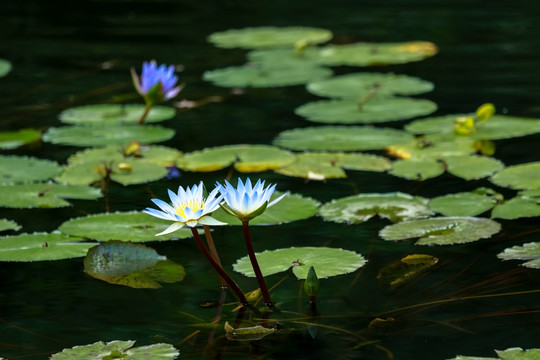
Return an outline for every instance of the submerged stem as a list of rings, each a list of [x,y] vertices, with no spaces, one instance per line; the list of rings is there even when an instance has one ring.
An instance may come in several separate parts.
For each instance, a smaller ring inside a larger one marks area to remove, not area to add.
[[[222,268],[222,266],[217,250],[213,241],[213,238],[210,229],[211,228],[207,225],[203,225],[205,236],[208,246],[208,248],[212,257],[217,264]],[[222,287],[228,287],[227,283],[224,278],[220,275],[219,276],[219,280]]]

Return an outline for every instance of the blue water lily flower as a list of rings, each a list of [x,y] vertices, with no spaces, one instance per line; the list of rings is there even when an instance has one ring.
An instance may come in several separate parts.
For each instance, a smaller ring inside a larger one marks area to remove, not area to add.
[[[144,62],[143,64],[141,77],[140,80],[134,68],[131,68],[131,73],[135,87],[138,93],[145,98],[145,101],[154,104],[173,98],[181,91],[182,87],[176,85],[178,81],[178,77],[174,73],[175,67],[171,65],[167,67],[165,64],[158,66],[155,60],[151,60],[150,62]]]
[[[226,212],[238,218],[243,221],[248,221],[261,214],[269,207],[275,204],[283,198],[287,193],[284,194],[270,202],[270,199],[275,190],[276,184],[264,187],[265,182],[260,180],[253,186],[249,178],[247,178],[244,185],[241,179],[238,179],[237,189],[226,180],[224,185],[218,184],[216,185],[223,197],[224,201],[221,205]]]
[[[174,223],[161,233],[156,234],[156,236],[167,234],[175,231],[185,226],[194,227],[199,224],[206,225],[225,225],[225,223],[218,221],[209,215],[220,207],[220,203],[223,199],[223,195],[218,195],[219,189],[215,188],[206,199],[203,196],[203,183],[191,187],[187,187],[185,191],[181,185],[176,193],[168,189],[168,193],[171,201],[171,205],[159,199],[151,199],[161,210],[157,210],[152,208],[146,208],[143,212],[158,218],[166,220],[174,221]]]

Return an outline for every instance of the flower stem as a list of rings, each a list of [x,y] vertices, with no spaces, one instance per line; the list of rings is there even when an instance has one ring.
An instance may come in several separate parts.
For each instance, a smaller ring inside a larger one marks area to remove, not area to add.
[[[217,264],[222,268],[222,266],[217,250],[213,241],[213,238],[210,229],[211,228],[207,225],[203,225],[205,236],[208,246],[208,248],[212,257]],[[220,274],[219,276],[219,280],[222,287],[228,287],[227,283]]]
[[[243,306],[247,306],[248,303],[243,293],[235,282],[212,257],[212,256],[208,251],[205,246],[196,228],[195,227],[191,227],[192,232],[197,244],[209,262],[223,279],[226,281],[229,286],[236,294],[240,302]]]
[[[147,116],[152,106],[150,105],[152,104],[146,104],[145,109],[143,113],[139,119],[137,124],[140,125],[142,125],[144,123],[145,119]]]
[[[250,236],[249,227],[249,221],[242,221],[244,236],[247,249],[249,257],[259,285],[264,301],[266,306],[271,307],[273,306],[268,290],[266,286],[265,281],[256,258]]]

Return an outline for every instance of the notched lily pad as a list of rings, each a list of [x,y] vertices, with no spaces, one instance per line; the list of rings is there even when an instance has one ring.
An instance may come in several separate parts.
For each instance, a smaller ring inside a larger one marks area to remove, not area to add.
[[[355,271],[365,265],[366,261],[363,256],[353,251],[334,248],[320,247],[290,247],[292,248],[281,249],[269,251],[269,250],[256,254],[263,275],[266,276],[286,271],[292,267],[293,272],[298,279],[306,279],[310,266],[314,266],[319,278],[325,278],[350,273]],[[250,277],[255,277],[249,258],[247,256],[240,259],[233,265],[234,270]]]
[[[540,269],[540,242],[533,242],[531,243],[527,243],[520,246],[516,246],[505,249],[505,250],[497,255],[499,259],[506,260],[528,260],[521,265],[530,268]]]
[[[0,206],[12,208],[52,208],[70,206],[71,204],[65,199],[70,199],[93,200],[102,197],[102,193],[99,189],[91,187],[49,183],[35,183],[31,184],[4,185],[0,187],[2,194],[0,198]]]
[[[0,132],[0,148],[5,150],[9,149],[13,149],[29,144],[37,142],[41,140],[41,132],[37,130],[33,129],[21,129],[23,130],[13,131]]]
[[[0,219],[0,231],[4,231],[11,230],[17,231],[17,230],[21,229],[21,226],[14,221],[7,219]]]
[[[328,221],[340,223],[357,224],[367,221],[376,215],[388,219],[393,222],[422,218],[431,216],[434,213],[427,208],[428,199],[399,192],[393,193],[372,193],[360,194],[339,199],[335,199],[319,208],[319,215]]]
[[[144,104],[99,104],[97,105],[90,105],[71,108],[67,109],[60,113],[59,118],[62,123],[84,125],[109,125],[136,124],[146,109]],[[176,112],[174,108],[156,105],[152,107],[145,119],[145,123],[154,123],[159,122],[173,118]]]
[[[483,238],[488,238],[500,231],[500,225],[496,222],[490,219],[470,217],[442,217],[436,218],[408,221],[386,226],[378,233],[384,240],[403,240],[413,238],[421,238],[414,244],[419,245],[442,245],[461,244],[476,241]]]
[[[540,162],[531,162],[507,167],[490,178],[491,182],[502,187],[509,187],[513,189],[524,190],[531,190],[540,189]]]
[[[135,341],[122,341],[117,340],[106,343],[102,342],[97,342],[92,344],[80,346],[76,346],[66,349],[59,353],[53,354],[49,360],[103,360],[122,359],[126,360],[171,359],[176,359],[180,352],[170,344],[160,343],[146,346],[134,347]]]
[[[49,179],[53,178],[60,173],[62,169],[61,165],[53,161],[24,156],[4,156],[0,155],[0,184],[4,184],[25,183]]]
[[[540,191],[536,191],[525,191],[521,192],[515,197],[503,202],[495,207],[492,213],[492,218],[497,218],[510,220],[527,217],[536,217],[540,216]]]

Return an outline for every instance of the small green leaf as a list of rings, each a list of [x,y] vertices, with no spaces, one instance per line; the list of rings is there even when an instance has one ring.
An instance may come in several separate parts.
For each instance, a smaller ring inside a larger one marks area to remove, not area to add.
[[[79,186],[49,183],[35,183],[31,184],[9,185],[4,185],[0,187],[3,194],[0,198],[0,206],[14,208],[52,208],[70,206],[71,204],[64,199],[74,199],[93,200],[102,197],[101,191],[96,188],[85,186]]]
[[[0,132],[0,149],[13,149],[32,143],[38,142],[41,138],[41,134],[38,130],[32,129],[21,129],[23,130],[13,131]]]
[[[12,68],[12,66],[10,62],[4,59],[0,59],[0,77],[6,76],[11,70]]]
[[[520,246],[516,246],[505,249],[505,250],[497,255],[500,259],[505,260],[529,260],[523,264],[523,266],[531,268],[540,269],[540,242],[533,242],[531,243],[527,243]]]
[[[15,222],[11,220],[5,219],[0,219],[0,231],[12,230],[16,231],[22,228],[21,227],[21,226]]]
[[[492,218],[497,218],[510,220],[527,217],[536,217],[540,216],[540,194],[534,194],[528,195],[527,192],[521,192],[517,196],[502,203],[495,207],[492,213]]]
[[[427,270],[438,262],[438,259],[430,255],[422,254],[412,254],[404,257],[379,270],[377,277],[379,280],[391,287],[398,287],[411,281]]]
[[[524,190],[531,190],[540,189],[540,162],[531,162],[507,167],[493,176],[492,175],[491,182],[502,187],[509,187],[513,189]]]
[[[26,183],[36,181],[44,180],[52,178],[60,173],[62,166],[53,161],[23,156],[6,156],[0,155],[0,184]]]
[[[474,180],[483,178],[492,175],[496,172],[500,171],[504,168],[504,164],[500,161],[491,157],[474,155],[463,155],[461,156],[448,156],[443,158],[443,160],[446,164],[449,173],[467,180]]]
[[[157,360],[176,359],[179,354],[178,350],[169,344],[159,343],[151,345],[138,347],[133,347],[136,341],[120,341],[117,340],[106,343],[100,341],[92,344],[81,346],[76,346],[66,349],[59,353],[53,354],[49,360],[111,360],[115,359],[134,360]]]
[[[428,158],[410,158],[412,159],[398,160],[393,163],[393,167],[389,174],[411,180],[424,180],[436,177],[444,173],[444,165],[440,162],[434,159]]]
[[[233,341],[255,341],[260,340],[266,336],[276,332],[278,330],[275,328],[268,328],[258,325],[252,327],[234,328],[226,321],[224,327],[226,334],[227,339]]]
[[[100,104],[98,105],[90,105],[72,108],[67,109],[60,113],[59,118],[62,123],[84,125],[109,125],[136,124],[145,110],[145,105],[139,104]],[[154,123],[159,122],[173,118],[176,112],[174,108],[162,106],[153,106],[145,118],[145,123]]]

